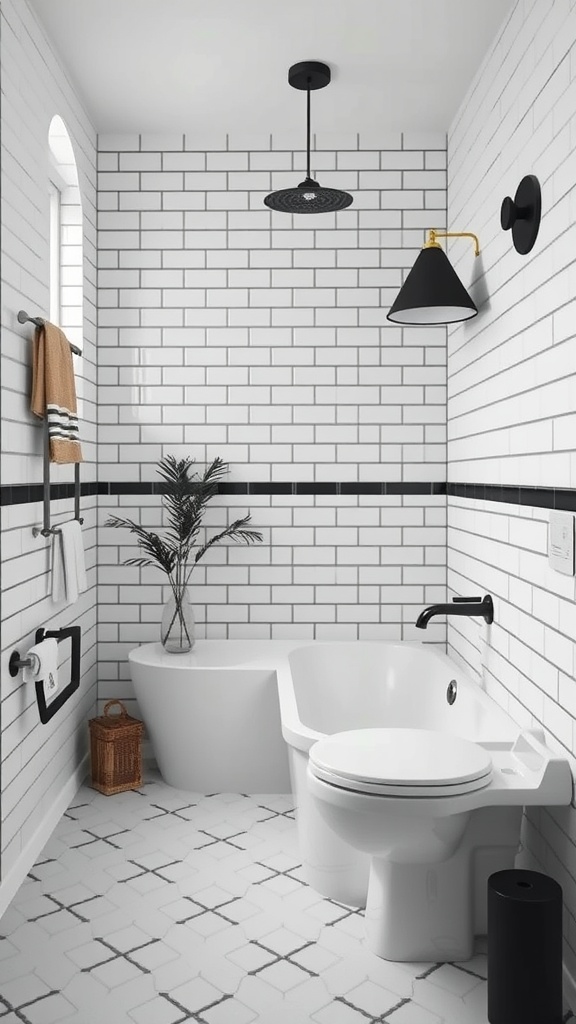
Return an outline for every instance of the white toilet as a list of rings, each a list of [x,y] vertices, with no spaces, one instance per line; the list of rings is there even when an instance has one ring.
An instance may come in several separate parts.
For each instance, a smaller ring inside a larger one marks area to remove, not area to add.
[[[474,934],[485,929],[486,880],[490,872],[511,866],[519,844],[522,804],[566,804],[571,799],[571,774],[566,760],[555,757],[535,734],[523,732],[511,749],[501,750],[443,733],[417,729],[356,729],[326,737],[310,747],[307,775],[308,789],[322,817],[342,840],[372,856],[365,917],[368,946],[379,956],[398,961],[434,961],[467,959],[472,955]]]

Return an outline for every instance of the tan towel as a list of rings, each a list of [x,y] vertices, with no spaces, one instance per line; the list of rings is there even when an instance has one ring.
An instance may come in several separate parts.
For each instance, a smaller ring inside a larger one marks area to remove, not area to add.
[[[42,327],[36,327],[33,350],[33,373],[31,409],[34,414],[42,418],[48,417],[50,461],[59,464],[83,462],[79,438],[75,382],[71,349],[65,334],[55,325],[46,321]]]

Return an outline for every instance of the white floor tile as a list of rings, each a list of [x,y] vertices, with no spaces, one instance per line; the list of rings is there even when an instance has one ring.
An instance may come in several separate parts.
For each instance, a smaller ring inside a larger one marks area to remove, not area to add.
[[[463,996],[481,983],[479,978],[450,964],[444,964],[430,975],[429,974],[428,981],[431,985],[436,985],[452,994],[459,996]]]
[[[188,1010],[192,1012],[197,1012],[202,1008],[212,1004],[216,1002],[222,998],[223,992],[208,983],[200,977],[196,977],[190,981],[174,989],[170,994],[172,999],[182,1005]]]
[[[442,1019],[436,1015],[425,1009],[414,1001],[410,1001],[399,1008],[392,1012],[388,1018],[389,1024],[440,1024]]]
[[[373,1024],[385,1015],[386,1024],[486,1024],[485,944],[480,944],[474,959],[462,965],[392,964],[375,957],[365,946],[363,913],[323,898],[306,884],[299,856],[291,795],[192,794],[172,789],[153,773],[141,789],[109,798],[82,786],[2,920],[0,943],[0,1024],[52,1024],[57,1021],[81,1024],[174,1024],[191,1019],[215,1024]]]

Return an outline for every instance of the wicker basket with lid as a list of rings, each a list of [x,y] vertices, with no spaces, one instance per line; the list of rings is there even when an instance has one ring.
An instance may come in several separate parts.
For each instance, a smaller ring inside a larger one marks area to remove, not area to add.
[[[144,727],[142,722],[129,716],[123,703],[119,700],[110,700],[105,705],[102,716],[89,720],[91,750],[92,786],[105,795],[111,795],[142,786],[142,767],[141,740]],[[109,710],[116,705],[120,707],[120,713],[112,715]]]

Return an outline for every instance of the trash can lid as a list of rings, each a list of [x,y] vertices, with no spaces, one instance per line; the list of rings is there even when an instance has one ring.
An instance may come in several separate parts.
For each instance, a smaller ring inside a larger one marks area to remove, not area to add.
[[[558,882],[544,873],[522,869],[508,869],[491,874],[488,880],[488,888],[502,897],[525,902],[562,902],[562,889]]]

